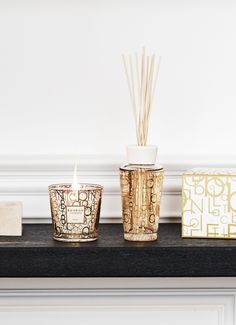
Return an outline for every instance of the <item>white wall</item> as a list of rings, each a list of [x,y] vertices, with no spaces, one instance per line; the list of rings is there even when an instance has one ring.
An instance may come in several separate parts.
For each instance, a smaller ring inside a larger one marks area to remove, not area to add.
[[[23,222],[28,223],[40,223],[51,222],[51,217],[49,204],[48,185],[56,183],[71,183],[73,179],[73,167],[77,156],[61,155],[54,155],[0,155],[0,201],[22,201],[23,205]],[[104,188],[102,201],[101,222],[110,223],[122,222],[122,216],[119,177],[119,166],[125,157],[113,155],[103,156],[93,155],[95,156],[81,156],[79,160],[78,173],[78,178],[79,182],[97,183],[102,185]],[[181,192],[182,184],[181,175],[186,170],[198,166],[208,167],[213,166],[218,167],[223,166],[230,169],[235,166],[236,156],[186,156],[166,156],[160,156],[160,159],[165,169],[164,185],[160,212],[161,222],[179,222],[181,215]]]
[[[126,144],[135,141],[133,123],[126,82],[120,54],[125,51],[134,51],[146,45],[149,50],[161,54],[162,62],[156,99],[150,133],[150,143],[159,144],[161,154],[171,153],[232,154],[234,150],[235,133],[236,81],[236,2],[232,0],[105,0],[73,0],[63,1],[43,0],[27,1],[0,0],[0,110],[1,116],[0,139],[0,154],[44,153],[79,154],[122,153]]]
[[[153,324],[164,325],[196,325],[200,324],[217,325],[235,325],[235,307],[236,291],[234,278],[130,278],[32,278],[0,278],[0,315],[2,324],[12,325],[16,324],[37,325],[45,324],[56,325],[63,325],[69,321],[74,324],[115,324],[126,324],[135,325],[144,324],[148,321]]]

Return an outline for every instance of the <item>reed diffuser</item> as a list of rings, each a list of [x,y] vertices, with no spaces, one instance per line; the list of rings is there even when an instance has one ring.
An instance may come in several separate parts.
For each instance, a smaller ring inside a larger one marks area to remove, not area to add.
[[[135,56],[128,56],[123,55],[123,60],[135,123],[137,145],[131,145],[127,146],[127,158],[128,164],[120,167],[120,177],[124,234],[124,239],[132,241],[149,241],[156,240],[159,221],[160,203],[162,190],[164,170],[161,166],[156,165],[157,147],[153,145],[147,145],[150,118],[160,64],[160,58],[153,55],[147,55],[144,47],[140,57],[136,52]]]
[[[143,48],[141,59],[139,59],[137,52],[134,59],[130,54],[128,58],[124,55],[122,56],[128,85],[129,92],[131,100],[131,104],[134,116],[136,130],[136,134],[137,142],[138,146],[146,146],[147,144],[148,132],[150,117],[151,110],[153,102],[156,85],[160,64],[160,57],[156,58],[155,53],[151,57],[146,55],[145,48]]]

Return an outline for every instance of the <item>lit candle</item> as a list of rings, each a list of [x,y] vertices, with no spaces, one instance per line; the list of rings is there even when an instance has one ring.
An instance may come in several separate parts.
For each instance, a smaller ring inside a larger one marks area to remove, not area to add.
[[[100,214],[102,190],[103,188],[101,185],[80,183],[77,182],[77,166],[75,164],[73,180],[72,184],[54,184],[49,186],[49,191],[51,211],[53,227],[53,237],[55,240],[71,242],[90,241],[96,240],[98,235],[98,226]]]
[[[72,188],[74,191],[79,190],[79,185],[77,179],[77,163],[75,163],[74,170],[73,179]]]

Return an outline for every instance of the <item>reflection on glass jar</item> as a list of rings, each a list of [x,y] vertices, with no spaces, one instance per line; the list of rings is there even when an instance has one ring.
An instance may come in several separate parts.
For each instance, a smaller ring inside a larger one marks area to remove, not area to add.
[[[144,165],[128,165],[120,168],[120,180],[121,188],[122,206],[123,216],[124,238],[130,241],[152,241],[157,239],[157,233],[159,221],[160,207],[160,203],[162,191],[164,172],[163,168],[154,165],[150,166]]]
[[[53,238],[56,240],[70,242],[83,242],[96,240],[98,236],[98,227],[100,214],[102,190],[102,186],[94,184],[79,184],[78,189],[73,189],[72,184],[55,184],[49,186],[49,191],[51,212],[53,227]]]

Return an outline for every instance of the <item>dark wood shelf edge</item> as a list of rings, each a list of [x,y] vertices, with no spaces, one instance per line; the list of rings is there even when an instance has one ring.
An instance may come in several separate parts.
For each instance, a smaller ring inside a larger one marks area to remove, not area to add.
[[[236,276],[236,240],[194,239],[181,239],[181,224],[161,224],[157,241],[148,243],[141,242],[137,243],[124,241],[122,226],[117,224],[104,224],[100,225],[98,241],[86,243],[67,243],[57,242],[52,239],[52,232],[51,225],[41,224],[37,225],[24,225],[23,237],[0,237],[0,277],[232,277]]]

